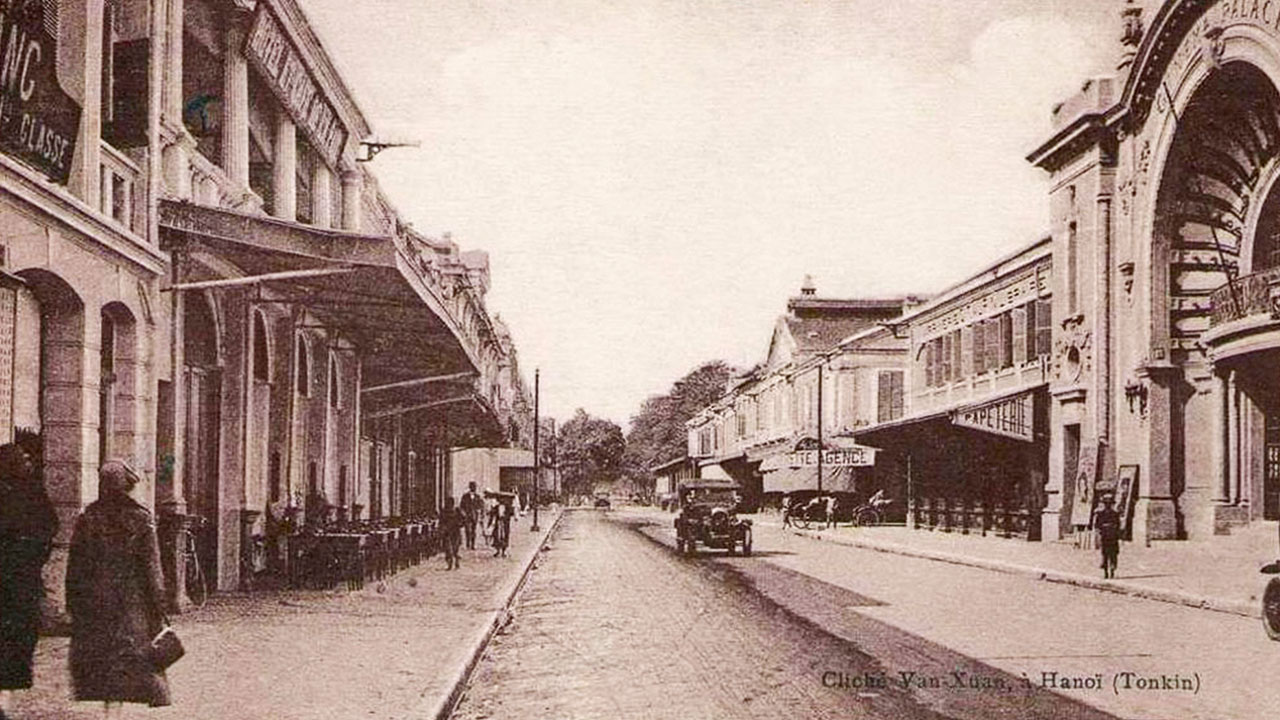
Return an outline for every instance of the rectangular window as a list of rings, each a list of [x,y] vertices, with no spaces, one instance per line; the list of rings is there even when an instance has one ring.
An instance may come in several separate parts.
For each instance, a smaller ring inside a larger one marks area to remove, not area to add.
[[[984,321],[985,331],[985,354],[984,367],[989,371],[1000,368],[1000,326],[998,318],[990,318]]]
[[[932,340],[924,346],[925,354],[925,386],[930,389],[936,385],[936,360],[934,350],[935,346]]]
[[[999,358],[1000,362],[999,367],[1006,368],[1013,366],[1013,320],[1011,312],[1007,311],[998,316],[1000,337],[999,344]]]
[[[1012,309],[1013,349],[1013,361],[1016,366],[1021,366],[1028,361],[1027,332],[1027,310],[1023,307]]]
[[[966,326],[960,331],[961,343],[961,351],[962,373],[962,377],[970,377],[975,374],[974,351],[974,328],[971,326]]]
[[[963,344],[960,330],[955,330],[950,334],[951,342],[951,355],[952,381],[958,381],[962,379],[966,376],[963,366],[964,361]]]
[[[1076,314],[1078,302],[1078,253],[1077,225],[1074,221],[1069,223],[1067,237],[1067,272],[1066,276],[1068,312],[1071,316]]]
[[[877,405],[877,422],[886,422],[898,419],[903,416],[904,404],[903,392],[904,388],[903,379],[903,372],[898,370],[887,370],[878,372]]]
[[[954,378],[951,360],[953,356],[952,338],[950,333],[938,339],[939,346],[941,354],[942,378],[941,377],[942,384],[950,383]]]
[[[985,321],[979,320],[973,324],[973,355],[974,375],[982,375],[987,369],[986,360],[986,326]]]
[[[1040,299],[1035,301],[1035,352],[1037,356],[1047,356],[1051,354],[1052,346],[1051,303],[1049,299]]]

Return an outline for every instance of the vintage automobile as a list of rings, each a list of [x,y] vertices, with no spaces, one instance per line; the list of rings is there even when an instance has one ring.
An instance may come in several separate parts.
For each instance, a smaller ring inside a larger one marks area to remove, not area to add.
[[[1280,641],[1280,577],[1272,577],[1263,591],[1261,613],[1265,631],[1271,640]],[[1268,564],[1261,568],[1260,572],[1271,575],[1280,575],[1280,560]]]
[[[715,481],[693,481],[682,484],[678,490],[680,510],[674,521],[677,539],[677,551],[686,555],[693,554],[699,544],[712,548],[727,549],[731,555],[740,547],[744,556],[750,556],[752,547],[752,524],[750,519],[737,517],[736,510],[740,501],[739,486],[731,482]]]

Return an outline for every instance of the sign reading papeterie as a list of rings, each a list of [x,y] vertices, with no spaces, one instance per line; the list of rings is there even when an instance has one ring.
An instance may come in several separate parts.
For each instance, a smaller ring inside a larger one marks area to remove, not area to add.
[[[1031,442],[1034,438],[1033,417],[1034,399],[1031,391],[974,406],[954,411],[952,415],[953,424]]]
[[[246,41],[245,54],[264,78],[298,126],[302,128],[319,154],[331,165],[335,165],[347,139],[347,133],[336,111],[312,76],[301,56],[279,22],[268,9],[265,3],[259,3],[259,8]]]
[[[80,123],[81,107],[61,88],[56,75],[57,50],[56,23],[45,17],[45,3],[40,0],[0,0],[0,152],[13,156],[34,167],[55,182],[65,184],[68,180]]]

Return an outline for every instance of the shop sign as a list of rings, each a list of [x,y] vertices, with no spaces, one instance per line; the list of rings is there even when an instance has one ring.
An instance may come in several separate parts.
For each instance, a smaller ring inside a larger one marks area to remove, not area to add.
[[[245,54],[263,77],[294,120],[304,131],[318,152],[331,166],[336,164],[347,139],[347,133],[336,111],[310,73],[300,53],[294,46],[282,27],[265,5],[260,3],[254,22],[246,39]]]
[[[790,463],[792,467],[817,466],[820,453],[823,466],[836,467],[866,467],[874,465],[875,455],[875,448],[859,446],[845,448],[831,449],[820,451],[815,449],[805,450],[798,450],[790,454]]]
[[[81,108],[62,88],[57,80],[57,40],[45,21],[45,3],[38,0],[0,0],[0,151],[13,156],[34,167],[55,182],[65,184],[68,179],[80,122]]]
[[[1033,411],[1034,396],[1030,391],[1009,397],[954,411],[952,415],[952,421],[955,425],[992,433],[1030,442],[1034,440]]]

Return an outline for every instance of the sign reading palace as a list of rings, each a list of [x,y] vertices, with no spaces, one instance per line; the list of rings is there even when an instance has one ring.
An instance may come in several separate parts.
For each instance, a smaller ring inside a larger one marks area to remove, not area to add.
[[[346,141],[347,134],[337,113],[308,70],[301,55],[294,46],[279,23],[261,3],[246,42],[246,53],[271,87],[296,123],[301,127],[314,145],[318,153],[331,165],[335,165]]]

